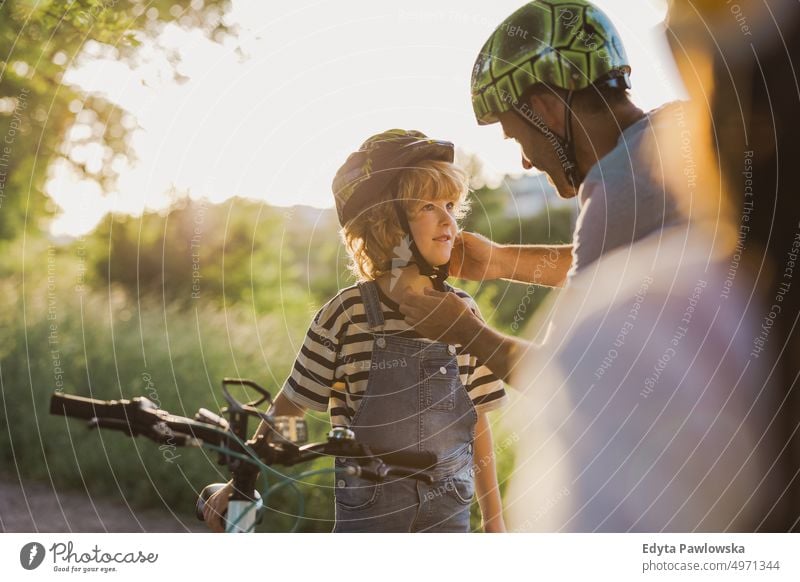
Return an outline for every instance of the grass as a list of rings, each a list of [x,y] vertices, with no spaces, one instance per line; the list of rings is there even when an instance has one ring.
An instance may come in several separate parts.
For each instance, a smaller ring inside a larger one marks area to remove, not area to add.
[[[223,406],[220,387],[223,376],[252,377],[276,395],[289,370],[312,313],[298,307],[297,298],[267,314],[258,314],[241,303],[225,309],[198,303],[187,308],[151,299],[136,301],[117,288],[91,290],[81,283],[81,262],[67,252],[42,248],[42,264],[18,270],[26,276],[9,273],[0,281],[0,387],[4,418],[8,419],[8,430],[0,431],[0,455],[5,465],[24,479],[51,482],[56,489],[84,489],[93,496],[107,497],[135,508],[157,508],[187,516],[193,511],[195,494],[208,483],[227,480],[226,470],[217,464],[217,454],[206,450],[162,447],[142,438],[133,439],[113,431],[88,431],[82,422],[48,414],[50,395],[55,391],[103,399],[116,399],[144,395],[171,412],[191,417],[200,406],[216,410]],[[301,531],[330,531],[333,517],[332,474],[316,475],[298,485],[304,500],[306,518],[301,523]],[[294,523],[295,495],[288,486],[272,497],[261,531],[287,531]],[[312,440],[322,439],[329,428],[327,415],[312,413],[308,417]],[[498,462],[500,478],[511,471],[511,450],[501,450]],[[321,463],[291,470],[291,474],[325,465]],[[473,527],[480,524],[476,505],[473,509]]]

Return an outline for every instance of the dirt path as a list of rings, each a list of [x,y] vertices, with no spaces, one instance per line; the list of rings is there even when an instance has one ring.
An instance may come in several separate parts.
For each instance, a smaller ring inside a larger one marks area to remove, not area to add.
[[[208,531],[201,522],[186,516],[172,516],[166,508],[162,511],[151,510],[135,512],[124,503],[107,499],[91,498],[85,493],[73,491],[55,493],[49,483],[27,482],[22,487],[15,476],[1,475],[0,480],[0,532],[167,532]]]

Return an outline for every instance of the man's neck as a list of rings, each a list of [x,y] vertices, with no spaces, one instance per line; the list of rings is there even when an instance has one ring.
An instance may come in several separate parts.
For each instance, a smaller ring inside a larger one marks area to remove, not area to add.
[[[576,118],[573,122],[576,133],[576,152],[579,170],[584,177],[595,164],[617,146],[621,133],[626,129],[644,117],[645,113],[632,102],[628,101],[619,105],[609,113],[581,115],[576,112]]]

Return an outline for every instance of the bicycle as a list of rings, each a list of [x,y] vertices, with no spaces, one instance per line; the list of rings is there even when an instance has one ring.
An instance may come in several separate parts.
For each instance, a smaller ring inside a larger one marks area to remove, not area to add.
[[[146,397],[107,401],[55,392],[51,397],[50,414],[88,420],[88,428],[119,430],[131,437],[142,436],[161,444],[212,449],[219,453],[219,464],[226,465],[232,476],[233,485],[225,520],[225,533],[250,533],[261,520],[269,495],[288,485],[298,494],[297,518],[291,532],[297,531],[303,515],[303,496],[293,481],[317,474],[343,472],[376,482],[384,482],[388,477],[411,478],[433,483],[433,477],[427,471],[437,465],[436,455],[422,451],[377,451],[356,440],[353,431],[343,427],[335,427],[328,433],[326,441],[307,444],[307,425],[302,418],[270,415],[257,410],[259,406],[273,403],[270,393],[251,379],[225,378],[222,382],[222,391],[228,406],[221,411],[226,418],[204,408],[199,409],[193,419],[172,414],[158,407]],[[352,460],[346,468],[327,468],[305,471],[292,477],[275,470],[271,465],[292,466],[327,457],[342,457]],[[247,386],[261,395],[257,400],[243,404],[235,399],[227,388],[232,385]],[[196,516],[202,521],[205,501],[224,484],[215,483],[205,487],[197,498],[195,509]],[[266,422],[270,429],[254,439],[246,440],[250,417]],[[265,484],[261,494],[255,487],[260,472],[265,473]],[[278,477],[279,481],[271,486],[266,475]]]

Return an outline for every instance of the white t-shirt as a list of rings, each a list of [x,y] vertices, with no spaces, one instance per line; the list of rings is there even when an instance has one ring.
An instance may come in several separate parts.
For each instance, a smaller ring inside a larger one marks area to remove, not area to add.
[[[662,156],[656,144],[656,133],[666,126],[678,123],[683,115],[683,103],[677,102],[665,105],[649,113],[622,132],[616,146],[590,169],[579,191],[580,210],[573,239],[573,265],[568,275],[570,279],[605,253],[634,242],[654,232],[683,220],[673,197],[667,193],[661,161]]]

